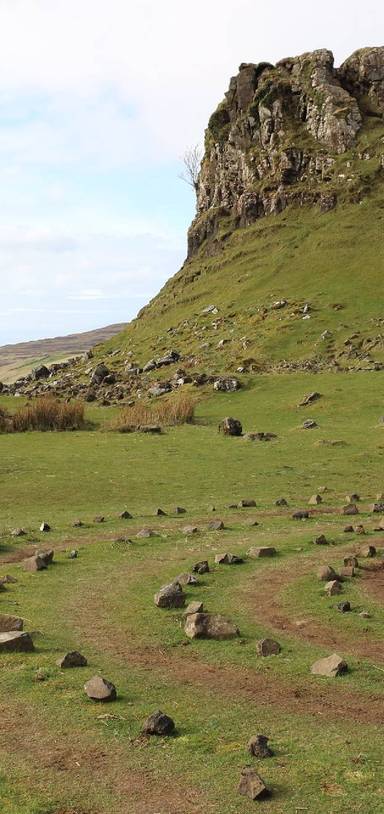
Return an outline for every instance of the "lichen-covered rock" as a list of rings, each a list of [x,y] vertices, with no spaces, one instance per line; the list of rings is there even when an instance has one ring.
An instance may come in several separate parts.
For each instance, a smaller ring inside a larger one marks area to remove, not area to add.
[[[196,613],[187,615],[185,626],[185,633],[190,639],[201,638],[222,640],[234,638],[239,635],[239,630],[233,622],[220,614],[204,613]]]

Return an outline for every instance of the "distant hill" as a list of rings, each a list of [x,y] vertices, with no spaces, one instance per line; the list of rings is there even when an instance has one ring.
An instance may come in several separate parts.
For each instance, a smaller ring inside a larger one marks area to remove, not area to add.
[[[83,333],[71,334],[67,336],[44,339],[0,346],[0,381],[10,383],[30,372],[36,365],[61,361],[86,351],[96,345],[106,341],[124,329],[125,323],[118,323]]]

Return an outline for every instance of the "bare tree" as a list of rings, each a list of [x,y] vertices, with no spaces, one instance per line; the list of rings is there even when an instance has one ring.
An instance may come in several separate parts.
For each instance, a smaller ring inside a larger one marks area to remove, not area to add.
[[[179,178],[181,179],[191,186],[197,194],[198,188],[198,179],[202,157],[204,156],[200,145],[195,145],[194,147],[188,148],[185,152],[182,160],[183,162],[184,168],[183,172],[179,174]]]

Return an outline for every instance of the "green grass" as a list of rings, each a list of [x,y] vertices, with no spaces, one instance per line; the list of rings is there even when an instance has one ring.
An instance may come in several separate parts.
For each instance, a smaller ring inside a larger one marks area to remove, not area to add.
[[[22,614],[29,630],[38,631],[34,654],[0,656],[0,676],[4,721],[1,754],[0,797],[4,814],[115,814],[143,812],[210,811],[225,814],[245,814],[256,806],[236,793],[241,766],[252,761],[245,748],[249,737],[259,731],[269,734],[276,756],[256,766],[274,792],[262,809],[280,814],[304,810],[336,814],[383,811],[381,776],[382,754],[381,720],[358,725],[346,715],[322,713],[321,698],[339,698],[340,708],[380,703],[384,693],[379,662],[355,655],[352,641],[369,629],[369,636],[380,643],[384,633],[382,609],[377,601],[367,600],[359,579],[345,585],[344,593],[356,607],[369,607],[374,615],[369,622],[335,612],[336,599],[324,600],[315,575],[319,555],[339,566],[347,540],[341,513],[326,513],[341,506],[348,491],[362,494],[361,521],[371,526],[368,504],[382,488],[384,436],[380,422],[382,373],[302,375],[251,377],[243,390],[233,395],[209,395],[198,406],[196,425],[168,429],[164,436],[120,435],[103,429],[113,410],[89,406],[90,429],[74,433],[29,433],[0,437],[1,543],[3,557],[31,548],[30,537],[56,549],[56,563],[46,573],[28,574],[16,563],[2,566],[19,580],[0,596],[1,611]],[[203,557],[212,561],[217,550],[245,553],[251,545],[275,545],[279,556],[270,561],[247,561],[239,567],[217,567],[187,591],[187,599],[202,598],[207,609],[229,615],[240,627],[241,639],[223,643],[202,641],[186,644],[180,612],[158,610],[152,600],[156,589]],[[330,649],[285,630],[275,631],[263,616],[263,596],[272,577],[281,570],[283,583],[275,601],[294,619],[309,614],[325,627],[335,624],[345,635],[349,674],[333,683],[309,675],[310,664]],[[137,740],[145,717],[158,706],[173,716],[177,725],[177,737],[143,744]],[[85,700],[83,682],[98,671],[116,684],[120,696],[116,704],[101,708]],[[245,430],[276,431],[278,440],[266,444],[222,437],[217,431],[218,422],[229,413],[241,419]],[[305,507],[311,494],[323,485],[328,487],[318,514],[303,524],[290,519],[291,509]],[[60,654],[75,647],[86,653],[89,667],[61,673],[55,662]],[[268,634],[278,638],[283,646],[281,656],[265,660],[256,657],[255,640]],[[224,532],[208,532],[211,502],[228,527]],[[258,508],[251,510],[228,510],[227,503],[254,496]],[[323,398],[307,409],[296,407],[304,393],[317,389]],[[335,542],[326,553],[313,547],[313,537],[322,531]],[[135,540],[135,532],[145,524],[159,531],[151,540]],[[257,686],[281,688],[272,702],[258,698]],[[199,535],[185,538],[180,528],[191,521],[200,527]],[[8,533],[14,526],[25,526],[30,536],[15,541]],[[301,421],[310,416],[320,424],[316,431],[300,430]],[[284,572],[296,563],[299,573],[284,588]],[[273,502],[282,495],[289,501],[289,513],[276,509]],[[43,518],[53,526],[51,534],[40,535],[37,528]],[[127,506],[135,519],[121,522],[116,514]],[[115,536],[131,535],[133,545],[113,544]],[[177,519],[171,510],[177,505],[186,506],[187,514]],[[79,560],[68,560],[67,550],[79,548]],[[153,516],[158,505],[170,512],[166,518]],[[87,522],[83,529],[71,528],[77,516]],[[103,525],[94,524],[93,517],[101,512],[107,519]],[[38,668],[47,673],[44,683],[34,680]],[[317,712],[308,702],[308,693],[321,704]],[[318,443],[332,440],[343,441],[342,447]],[[250,529],[248,521],[255,516],[261,525]],[[295,708],[295,691],[304,699]],[[301,573],[301,564],[310,566],[307,575]]]

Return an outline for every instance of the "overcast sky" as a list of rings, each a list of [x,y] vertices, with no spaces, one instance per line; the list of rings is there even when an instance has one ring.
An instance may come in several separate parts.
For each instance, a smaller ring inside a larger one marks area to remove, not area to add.
[[[202,141],[208,117],[222,96],[241,61],[272,61],[322,47],[333,49],[337,65],[358,47],[384,44],[384,5],[382,0],[324,0],[320,4],[302,0],[109,0],[0,0],[0,344],[80,331],[131,318],[183,261],[186,249],[186,231],[194,211],[194,193],[177,177],[184,148]]]

